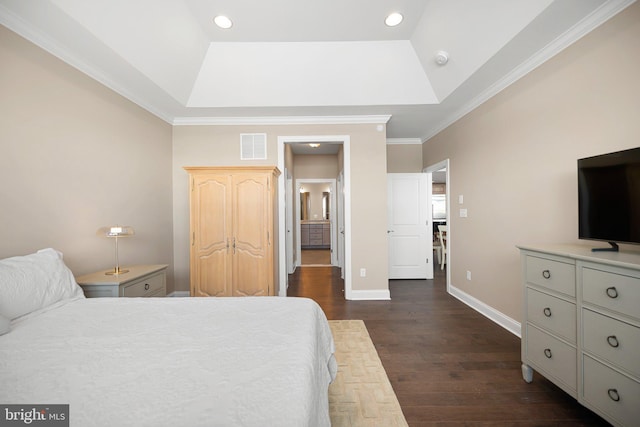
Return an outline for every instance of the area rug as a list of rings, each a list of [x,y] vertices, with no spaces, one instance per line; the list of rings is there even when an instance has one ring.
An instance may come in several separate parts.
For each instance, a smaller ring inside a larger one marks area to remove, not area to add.
[[[338,364],[338,373],[336,378],[329,388],[329,404],[332,427],[389,426],[408,426],[396,396],[363,321],[359,320],[333,320],[329,322],[333,335],[336,348],[335,354]]]

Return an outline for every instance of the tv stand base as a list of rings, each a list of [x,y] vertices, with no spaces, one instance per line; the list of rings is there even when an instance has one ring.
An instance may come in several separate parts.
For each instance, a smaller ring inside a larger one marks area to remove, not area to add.
[[[592,248],[591,251],[594,252],[601,252],[606,251],[617,252],[619,251],[619,247],[617,243],[613,242],[608,242],[611,246],[612,247],[600,248]]]

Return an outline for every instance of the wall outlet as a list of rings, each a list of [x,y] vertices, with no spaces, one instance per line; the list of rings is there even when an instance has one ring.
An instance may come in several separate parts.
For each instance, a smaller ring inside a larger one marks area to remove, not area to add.
[[[467,209],[460,209],[459,212],[459,216],[462,218],[466,218],[468,215]]]
[[[471,281],[471,273],[470,271],[466,271],[466,276],[467,280]]]
[[[360,277],[366,277],[366,270],[365,268],[361,268],[360,271]]]

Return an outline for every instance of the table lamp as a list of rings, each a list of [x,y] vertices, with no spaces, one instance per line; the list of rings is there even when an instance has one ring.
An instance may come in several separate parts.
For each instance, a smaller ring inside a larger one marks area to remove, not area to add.
[[[116,263],[115,267],[113,271],[108,271],[104,274],[109,275],[117,275],[126,273],[130,270],[124,270],[120,269],[119,265],[118,248],[118,237],[128,237],[134,235],[135,233],[133,228],[129,226],[121,226],[117,225],[115,226],[108,226],[99,228],[96,234],[99,236],[115,238],[115,259]]]

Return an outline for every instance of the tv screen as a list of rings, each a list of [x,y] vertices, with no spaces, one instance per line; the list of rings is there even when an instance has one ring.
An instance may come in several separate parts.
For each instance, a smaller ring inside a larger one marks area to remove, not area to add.
[[[627,150],[586,158],[578,159],[579,233],[579,239],[585,239],[598,240],[610,242],[615,249],[615,243],[631,243],[640,244],[640,148]]]

